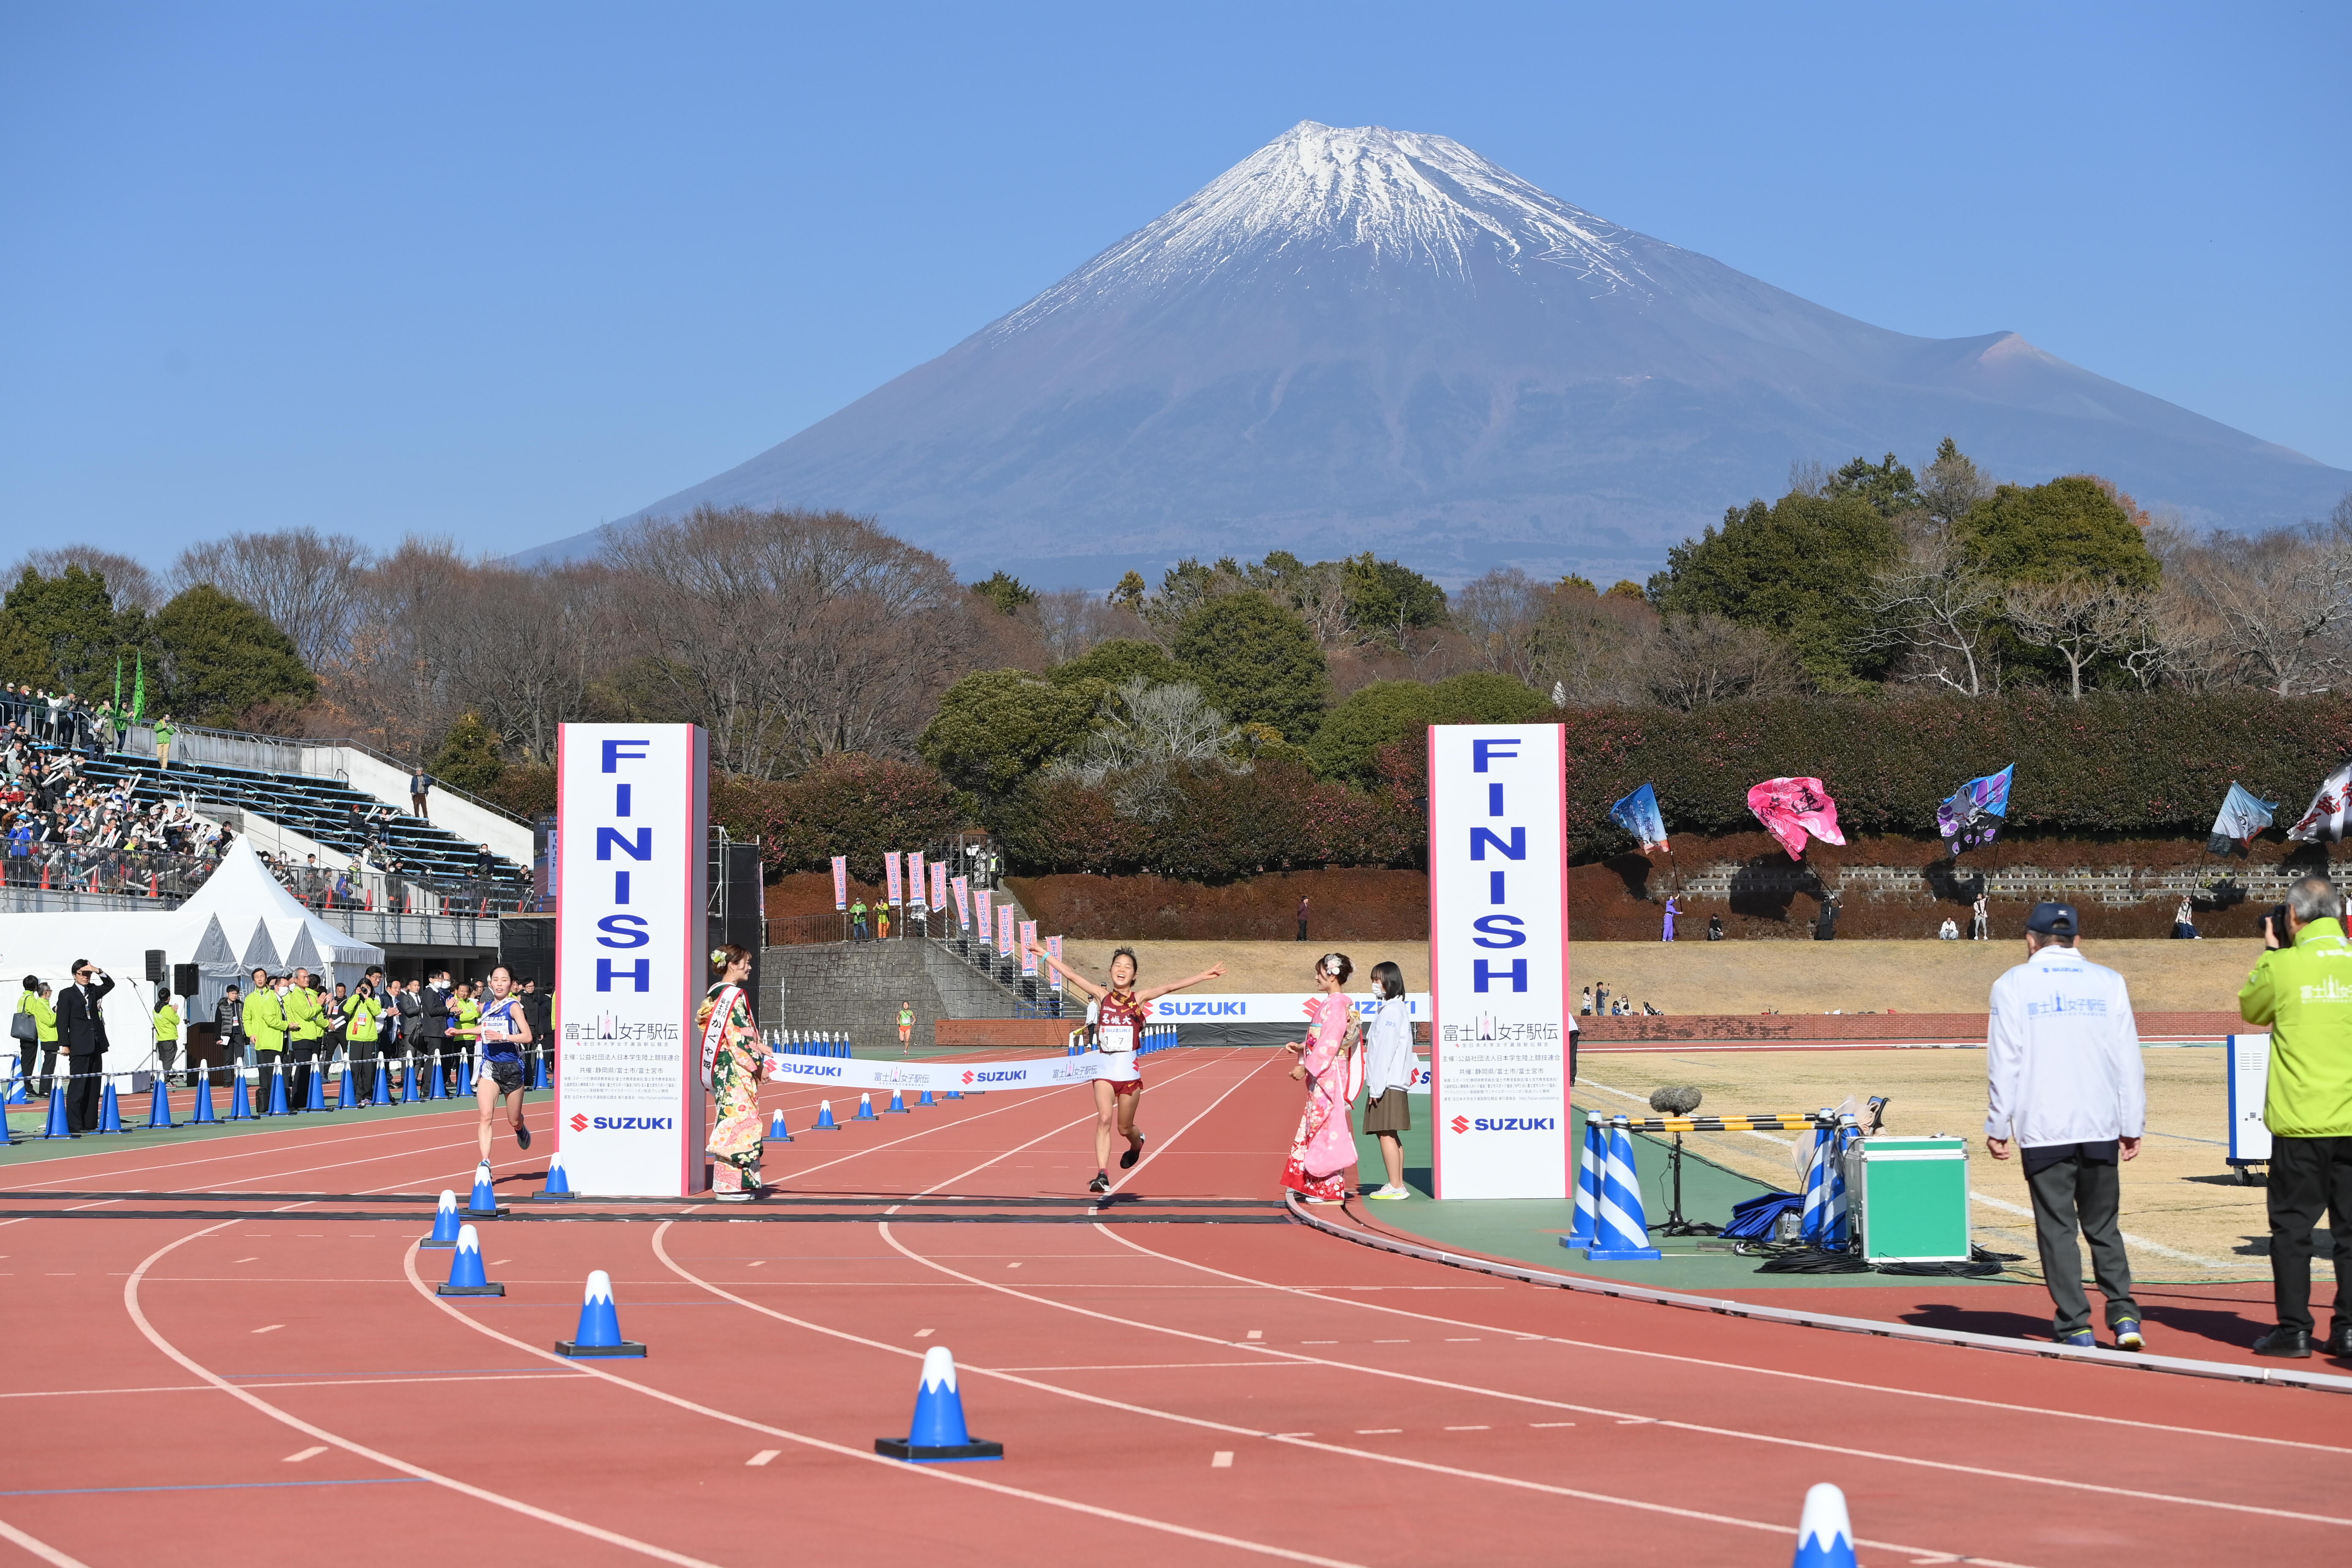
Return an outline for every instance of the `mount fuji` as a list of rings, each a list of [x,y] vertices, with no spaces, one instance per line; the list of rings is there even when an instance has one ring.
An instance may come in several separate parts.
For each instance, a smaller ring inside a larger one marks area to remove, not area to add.
[[[2196,523],[2251,527],[2320,516],[2352,486],[2352,475],[2101,377],[2005,332],[1937,341],[1876,328],[1568,205],[1442,135],[1299,123],[1169,212],[967,340],[736,468],[656,502],[614,527],[709,504],[845,508],[977,574],[1002,566],[1042,585],[1106,585],[1128,567],[1285,547],[1310,559],[1371,549],[1451,582],[1507,563],[1540,574],[1642,575],[1727,506],[1781,490],[1791,462],[1894,452],[1919,464],[1947,434],[1996,478],[2027,483],[2088,470]],[[601,530],[521,553],[526,563],[592,553]]]

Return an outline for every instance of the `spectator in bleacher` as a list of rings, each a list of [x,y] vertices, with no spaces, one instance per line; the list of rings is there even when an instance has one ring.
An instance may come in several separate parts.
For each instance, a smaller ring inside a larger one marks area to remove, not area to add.
[[[159,767],[169,768],[172,747],[177,736],[171,715],[166,713],[156,721],[153,731],[156,755]]]
[[[288,1053],[291,1059],[292,1076],[289,1086],[289,1108],[298,1112],[307,1109],[314,1062],[322,1072],[325,1065],[318,1060],[325,1033],[325,1007],[316,981],[307,968],[298,968],[281,999],[288,1037]]]
[[[409,790],[413,816],[429,820],[426,799],[432,780],[420,764],[413,773],[409,781]]]
[[[477,880],[487,882],[493,876],[497,859],[487,842],[478,845],[474,861],[474,875]]]

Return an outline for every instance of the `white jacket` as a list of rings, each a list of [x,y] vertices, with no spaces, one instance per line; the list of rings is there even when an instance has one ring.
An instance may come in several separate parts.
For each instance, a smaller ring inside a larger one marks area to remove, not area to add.
[[[1367,1095],[1374,1099],[1390,1089],[1410,1089],[1415,1062],[1412,1048],[1412,1029],[1408,1002],[1402,997],[1382,1001],[1367,1024],[1364,1081]]]
[[[2001,976],[1991,988],[1988,1050],[1989,1107],[1985,1134],[2031,1147],[2103,1142],[2144,1134],[2146,1105],[2144,1068],[2126,984],[2119,973],[2084,959],[2078,951],[2047,945]]]

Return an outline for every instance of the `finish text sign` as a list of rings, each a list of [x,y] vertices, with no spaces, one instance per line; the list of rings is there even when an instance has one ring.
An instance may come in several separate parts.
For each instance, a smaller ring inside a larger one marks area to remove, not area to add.
[[[1570,1022],[1563,727],[1557,725],[1442,726],[1429,729],[1433,1166],[1440,1198],[1559,1198],[1573,1191],[1569,1118],[1568,1026]]]
[[[558,1064],[555,1108],[558,1140],[572,1186],[582,1194],[687,1195],[705,1189],[704,1111],[693,1013],[704,992],[707,892],[707,740],[701,729],[686,725],[565,724],[559,742]]]

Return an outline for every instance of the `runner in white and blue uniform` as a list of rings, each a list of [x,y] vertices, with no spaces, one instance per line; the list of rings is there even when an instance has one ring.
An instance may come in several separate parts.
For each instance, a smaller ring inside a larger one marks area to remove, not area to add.
[[[487,1163],[490,1158],[495,1110],[501,1100],[511,1099],[511,1123],[519,1146],[528,1151],[532,1138],[524,1121],[526,1082],[521,1049],[532,1041],[531,1030],[509,969],[502,964],[493,967],[488,981],[488,995],[477,1024],[476,1037],[480,1055],[474,1085],[480,1113],[478,1138],[481,1160]]]

